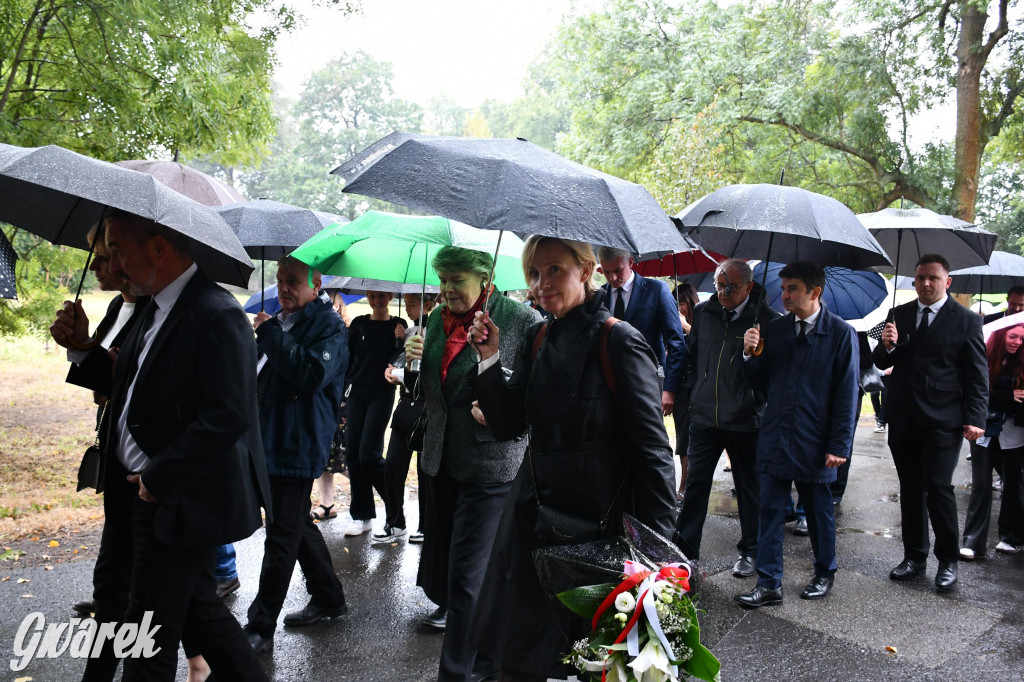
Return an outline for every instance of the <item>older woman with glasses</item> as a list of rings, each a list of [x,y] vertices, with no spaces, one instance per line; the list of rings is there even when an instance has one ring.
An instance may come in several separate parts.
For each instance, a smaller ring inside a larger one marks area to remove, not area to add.
[[[426,623],[444,629],[438,680],[465,680],[473,671],[475,653],[471,646],[470,625],[506,496],[526,451],[525,427],[516,432],[500,436],[475,421],[471,413],[474,396],[466,377],[476,369],[477,357],[467,334],[476,313],[485,309],[502,331],[502,353],[515,357],[526,329],[541,317],[524,305],[497,293],[488,282],[493,261],[487,253],[453,247],[443,247],[431,262],[438,276],[445,305],[429,315],[424,334],[412,336],[406,344],[407,361],[421,359],[420,378],[426,419],[420,463],[432,502],[423,521],[424,540],[418,583],[439,608]],[[493,672],[497,662],[476,660],[478,673]]]
[[[591,540],[622,533],[622,514],[627,511],[658,532],[671,538],[674,517],[672,453],[663,420],[656,357],[640,333],[626,322],[608,323],[609,311],[602,303],[606,293],[592,282],[596,261],[592,248],[583,242],[532,236],[523,251],[523,268],[533,294],[552,319],[529,330],[517,356],[502,347],[507,333],[482,314],[471,331],[482,359],[477,377],[471,377],[484,417],[498,438],[507,438],[531,428],[531,448],[521,469],[500,530],[485,588],[490,609],[505,619],[497,646],[502,664],[501,681],[535,681],[573,674],[561,659],[571,648],[570,636],[584,636],[590,626],[550,601],[535,572],[532,554],[539,547]],[[502,364],[515,366],[507,385]]]

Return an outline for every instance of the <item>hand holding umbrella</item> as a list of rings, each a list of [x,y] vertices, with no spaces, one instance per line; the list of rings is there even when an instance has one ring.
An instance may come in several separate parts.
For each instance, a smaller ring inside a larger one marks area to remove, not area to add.
[[[760,325],[755,323],[755,325],[746,331],[744,335],[744,356],[758,356],[763,350],[763,342],[760,337],[759,330]]]

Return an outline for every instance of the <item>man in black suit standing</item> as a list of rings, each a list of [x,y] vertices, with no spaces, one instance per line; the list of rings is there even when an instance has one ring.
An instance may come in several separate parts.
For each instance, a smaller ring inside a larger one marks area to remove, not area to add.
[[[939,564],[935,580],[938,591],[949,591],[956,585],[959,548],[957,513],[952,481],[963,438],[973,441],[984,434],[988,399],[988,372],[980,318],[946,295],[951,282],[948,262],[942,255],[926,254],[918,260],[914,282],[919,299],[895,308],[894,321],[887,323],[882,332],[881,342],[874,352],[874,362],[880,369],[892,368],[885,410],[889,431],[888,442],[899,477],[904,551],[904,560],[889,573],[892,580],[904,580],[916,576],[925,570],[929,547],[928,518],[936,535],[934,552]]]
[[[677,307],[667,285],[659,280],[645,278],[633,272],[634,259],[624,250],[601,247],[598,252],[600,270],[609,282],[604,287],[609,293],[607,304],[613,316],[629,323],[641,333],[658,358],[663,371],[662,411],[664,415],[672,414],[676,396],[682,389],[686,358],[686,347]]]
[[[983,323],[987,324],[998,319],[1024,311],[1024,286],[1014,286],[1009,289],[1006,296],[1007,304],[1007,309],[984,316]]]
[[[266,469],[256,421],[255,344],[249,323],[237,300],[198,271],[189,253],[188,239],[158,224],[121,211],[108,209],[104,221],[111,270],[127,278],[133,294],[153,297],[118,355],[108,418],[101,433],[108,455],[106,476],[107,514],[100,552],[131,563],[130,591],[124,596],[117,569],[94,576],[98,618],[137,624],[151,611],[156,655],[125,660],[124,680],[174,680],[178,645],[182,630],[202,645],[203,654],[218,679],[256,680],[267,679],[238,623],[217,595],[213,569],[216,546],[246,538],[261,525],[260,504],[266,501]]]

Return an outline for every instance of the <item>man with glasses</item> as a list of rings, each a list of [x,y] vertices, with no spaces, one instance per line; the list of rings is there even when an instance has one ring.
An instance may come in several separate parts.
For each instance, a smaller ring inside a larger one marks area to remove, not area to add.
[[[753,389],[745,377],[737,359],[742,348],[744,333],[757,321],[764,325],[780,316],[762,300],[759,286],[754,283],[749,265],[741,259],[729,259],[720,264],[715,273],[716,295],[695,307],[688,342],[684,391],[689,391],[691,414],[688,466],[684,500],[677,524],[677,540],[689,557],[698,560],[714,472],[723,450],[729,453],[739,510],[741,536],[737,545],[739,556],[732,569],[735,577],[748,577],[754,575],[758,533],[759,491],[755,462],[757,437],[766,397]]]

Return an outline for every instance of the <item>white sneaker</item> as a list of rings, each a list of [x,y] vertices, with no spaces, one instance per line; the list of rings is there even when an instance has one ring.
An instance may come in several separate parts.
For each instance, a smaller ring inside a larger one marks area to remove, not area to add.
[[[884,424],[877,424],[875,428],[874,429],[874,433],[885,433],[886,431],[886,425]]]
[[[405,528],[394,527],[389,524],[385,524],[384,528],[379,533],[374,533],[371,537],[371,542],[378,544],[385,544],[394,542],[398,539],[409,534]]]
[[[959,554],[962,559],[970,561],[975,559],[976,554],[974,550],[966,547],[962,547],[959,551]]]
[[[997,552],[1008,554],[1015,554],[1021,552],[1021,547],[1012,545],[1004,541],[1000,541],[995,548]]]
[[[421,530],[417,530],[409,535],[408,542],[418,544],[423,543],[424,539],[424,535]]]
[[[361,535],[372,530],[372,521],[368,519],[366,520],[358,520],[352,519],[346,526],[344,532],[345,536],[356,536]]]

